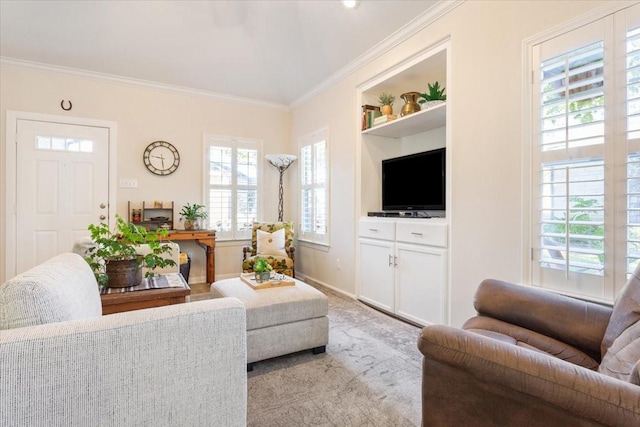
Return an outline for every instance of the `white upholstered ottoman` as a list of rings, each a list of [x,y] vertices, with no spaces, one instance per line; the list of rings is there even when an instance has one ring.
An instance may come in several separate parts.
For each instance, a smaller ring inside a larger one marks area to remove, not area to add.
[[[213,298],[234,297],[242,301],[246,309],[247,329],[247,358],[248,370],[252,370],[254,362],[312,348],[313,354],[319,354],[325,352],[328,341],[328,299],[323,293],[296,279],[294,285],[255,290],[238,278],[215,281],[210,288]]]

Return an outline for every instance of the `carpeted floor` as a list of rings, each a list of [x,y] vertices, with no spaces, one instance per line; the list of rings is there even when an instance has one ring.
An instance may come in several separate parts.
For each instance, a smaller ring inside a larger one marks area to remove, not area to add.
[[[321,286],[317,286],[329,299],[330,335],[326,353],[314,356],[308,351],[255,363],[253,372],[248,373],[248,426],[262,427],[281,426],[399,427],[420,425],[421,411],[421,355],[417,349],[417,339],[421,328],[407,324]],[[206,294],[192,295],[192,301],[207,298]]]

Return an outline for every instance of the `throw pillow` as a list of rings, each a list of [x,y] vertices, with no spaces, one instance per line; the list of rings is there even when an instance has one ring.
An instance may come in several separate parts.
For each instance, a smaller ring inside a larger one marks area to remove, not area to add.
[[[287,256],[285,248],[285,229],[281,229],[271,233],[260,230],[256,230],[257,234],[257,253],[261,255],[266,255]]]

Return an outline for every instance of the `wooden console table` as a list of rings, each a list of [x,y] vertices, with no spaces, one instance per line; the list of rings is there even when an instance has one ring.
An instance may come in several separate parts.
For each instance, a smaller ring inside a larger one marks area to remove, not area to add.
[[[206,260],[207,264],[206,269],[206,275],[208,284],[215,282],[215,230],[184,231],[182,230],[170,230],[167,238],[172,241],[181,241],[192,240],[202,247],[206,254]]]

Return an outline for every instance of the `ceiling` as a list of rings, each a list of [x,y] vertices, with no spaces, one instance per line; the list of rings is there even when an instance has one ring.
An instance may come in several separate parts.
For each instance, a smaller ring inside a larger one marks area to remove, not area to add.
[[[247,1],[17,1],[0,0],[0,55],[5,63],[20,60],[169,85],[288,107],[328,80],[387,46],[413,23],[441,3],[437,0],[361,0],[356,9],[347,9],[337,0],[278,1],[274,0]]]

